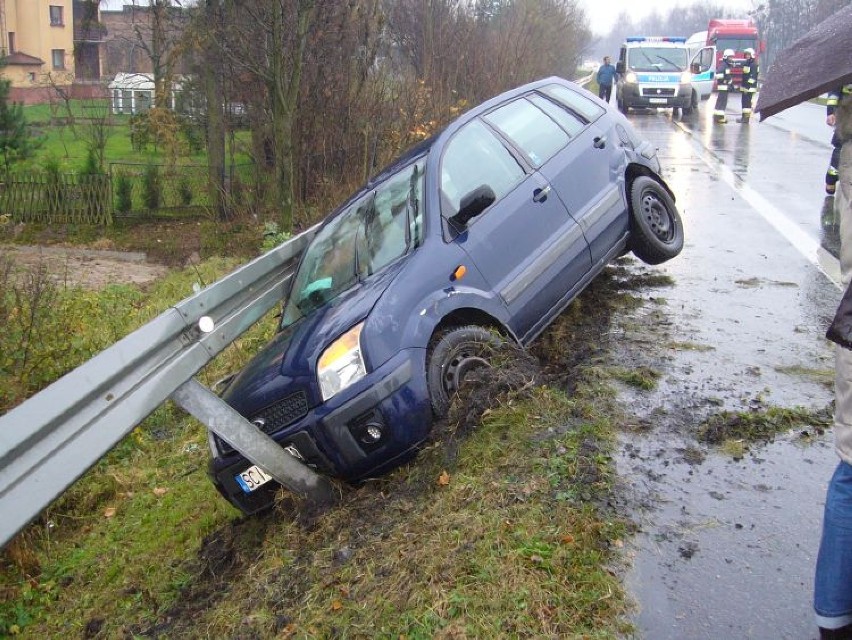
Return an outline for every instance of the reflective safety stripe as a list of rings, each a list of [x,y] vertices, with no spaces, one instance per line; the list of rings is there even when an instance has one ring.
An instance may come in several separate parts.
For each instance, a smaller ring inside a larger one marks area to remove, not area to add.
[[[838,170],[834,167],[830,166],[827,172],[827,174],[831,176],[835,176],[839,175]]]
[[[718,90],[721,91],[727,91],[728,89],[727,85],[722,84],[718,86]]]

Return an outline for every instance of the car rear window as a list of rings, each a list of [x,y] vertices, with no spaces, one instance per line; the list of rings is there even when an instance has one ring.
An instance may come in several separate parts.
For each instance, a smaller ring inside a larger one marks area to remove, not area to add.
[[[567,133],[560,128],[553,119],[526,99],[520,98],[498,108],[484,116],[485,120],[500,130],[524,152],[536,168],[541,166],[567,144],[570,139]]]
[[[561,85],[554,84],[543,87],[541,91],[566,106],[571,110],[590,122],[594,121],[604,113],[605,109],[595,102],[579,93]]]

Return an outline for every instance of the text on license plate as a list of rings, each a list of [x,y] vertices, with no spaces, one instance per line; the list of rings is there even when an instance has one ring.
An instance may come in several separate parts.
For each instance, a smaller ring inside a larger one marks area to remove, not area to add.
[[[235,479],[245,493],[251,493],[259,487],[274,479],[264,471],[259,466],[255,465],[236,475]]]
[[[650,97],[649,102],[653,104],[666,104],[668,99],[664,98],[651,98]]]

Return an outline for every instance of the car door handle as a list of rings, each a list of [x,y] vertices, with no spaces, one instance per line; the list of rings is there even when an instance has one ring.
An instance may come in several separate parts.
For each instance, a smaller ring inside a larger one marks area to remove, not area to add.
[[[550,184],[543,188],[537,188],[534,192],[533,201],[537,203],[545,201],[551,190]]]
[[[602,136],[594,138],[593,146],[598,149],[602,149],[605,148],[606,142],[606,136]]]

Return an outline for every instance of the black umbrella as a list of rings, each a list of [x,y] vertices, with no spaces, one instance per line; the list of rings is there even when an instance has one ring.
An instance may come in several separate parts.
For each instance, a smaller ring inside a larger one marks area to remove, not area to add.
[[[761,121],[787,108],[822,94],[835,88],[852,82],[852,3],[819,24],[797,41],[777,54],[762,85],[755,110],[759,112]]]

